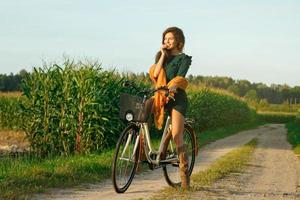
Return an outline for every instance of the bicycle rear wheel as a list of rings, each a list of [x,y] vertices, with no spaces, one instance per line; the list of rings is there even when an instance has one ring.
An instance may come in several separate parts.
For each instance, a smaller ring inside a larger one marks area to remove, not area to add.
[[[135,174],[138,163],[139,153],[139,146],[140,144],[138,138],[138,129],[136,125],[132,124],[125,128],[120,137],[117,143],[113,162],[112,169],[112,176],[114,188],[117,193],[123,193],[127,190],[131,183]]]
[[[181,180],[179,172],[179,162],[177,150],[176,145],[172,137],[171,137],[167,140],[170,140],[165,144],[167,144],[163,150],[162,159],[166,160],[168,159],[177,158],[177,159],[169,164],[163,166],[163,170],[165,178],[168,184],[173,187],[179,187],[181,184]],[[185,125],[184,129],[183,138],[184,143],[187,147],[187,152],[189,159],[189,177],[192,173],[195,161],[196,149],[196,139],[195,134],[193,130],[189,125]]]

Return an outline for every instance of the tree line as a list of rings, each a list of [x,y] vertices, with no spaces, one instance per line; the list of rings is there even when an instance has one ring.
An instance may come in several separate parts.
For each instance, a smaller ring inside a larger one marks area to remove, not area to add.
[[[282,84],[272,84],[269,86],[263,83],[252,83],[247,80],[235,80],[230,77],[220,76],[203,76],[199,75],[195,76],[190,74],[187,78],[191,85],[202,87],[211,87],[226,90],[231,92],[240,97],[244,97],[247,100],[254,101],[258,103],[281,104],[283,103],[288,104],[300,104],[300,86],[292,87],[286,84],[280,85]],[[145,82],[146,81],[150,81],[147,73],[140,73],[138,74],[134,73],[130,73],[133,79],[140,79]]]
[[[23,69],[19,73],[15,74],[11,73],[7,75],[8,74],[0,74],[0,91],[3,92],[21,91],[21,83],[24,78],[28,73],[27,71]]]
[[[262,101],[273,104],[280,104],[284,103],[289,104],[300,104],[300,86],[292,87],[286,84],[272,84],[269,86],[263,83],[252,83],[247,80],[235,80],[230,77],[216,76],[212,76],[190,75],[187,77],[191,85],[200,86],[212,87],[227,90],[241,97],[258,102]],[[29,73],[25,70],[21,70],[19,73],[6,75],[7,74],[0,74],[0,91],[4,92],[17,91],[21,91],[21,83],[23,78]],[[129,73],[132,77],[140,79],[147,82],[150,82],[147,73]],[[125,73],[120,73],[124,75]]]
[[[188,78],[191,84],[200,85],[217,88],[224,89],[229,91],[239,96],[250,100],[259,101],[267,101],[268,103],[275,104],[287,103],[288,104],[300,104],[300,86],[291,87],[286,84],[280,85],[282,84],[272,84],[269,86],[263,83],[252,83],[247,80],[235,80],[229,77],[209,76],[204,76],[196,75],[198,76],[189,75]]]

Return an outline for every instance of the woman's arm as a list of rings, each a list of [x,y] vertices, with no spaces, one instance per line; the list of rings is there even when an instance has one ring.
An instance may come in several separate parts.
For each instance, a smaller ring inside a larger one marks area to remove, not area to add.
[[[160,51],[161,51],[161,55],[158,61],[155,66],[154,73],[154,78],[157,78],[160,72],[160,71],[163,67],[163,65],[166,53],[166,45],[162,45]]]

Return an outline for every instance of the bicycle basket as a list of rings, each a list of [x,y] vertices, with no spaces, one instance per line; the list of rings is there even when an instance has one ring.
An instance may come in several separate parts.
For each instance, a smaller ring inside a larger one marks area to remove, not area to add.
[[[148,119],[149,115],[149,111],[146,111],[145,106],[145,105],[143,102],[143,98],[139,97],[140,96],[135,96],[125,93],[121,93],[120,98],[120,111],[119,115],[121,119],[125,119],[126,121],[126,116],[129,112],[130,113],[134,116],[133,117],[132,121],[142,122],[146,122]]]

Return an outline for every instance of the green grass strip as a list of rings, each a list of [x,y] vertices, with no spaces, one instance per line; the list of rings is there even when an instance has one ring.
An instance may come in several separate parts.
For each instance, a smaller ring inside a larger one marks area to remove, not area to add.
[[[28,199],[32,193],[40,192],[44,192],[46,188],[57,187],[68,187],[81,184],[82,183],[95,183],[110,177],[111,171],[111,166],[113,154],[113,151],[109,151],[98,155],[87,155],[52,158],[51,159],[39,160],[35,158],[25,157],[16,158],[8,157],[0,157],[0,199]]]
[[[296,154],[299,156],[300,156],[300,124],[296,122],[291,122],[286,124],[286,127],[288,131],[287,138],[288,141],[292,146],[295,153]]]
[[[167,188],[162,190],[156,195],[151,198],[151,200],[179,199],[190,199],[193,192],[201,190],[204,186],[209,186],[213,183],[233,173],[241,173],[245,168],[252,158],[255,148],[258,142],[257,139],[253,139],[248,143],[234,150],[233,150],[211,164],[207,170],[199,172],[191,176],[192,181],[190,190],[182,190],[179,188]]]
[[[241,131],[252,129],[257,127],[257,126],[265,124],[265,122],[256,121],[252,121],[254,122],[240,124],[236,124],[231,126],[226,127],[217,129],[215,130],[209,130],[201,132],[196,130],[199,148],[205,145],[213,142],[217,140],[222,139],[235,134]]]

